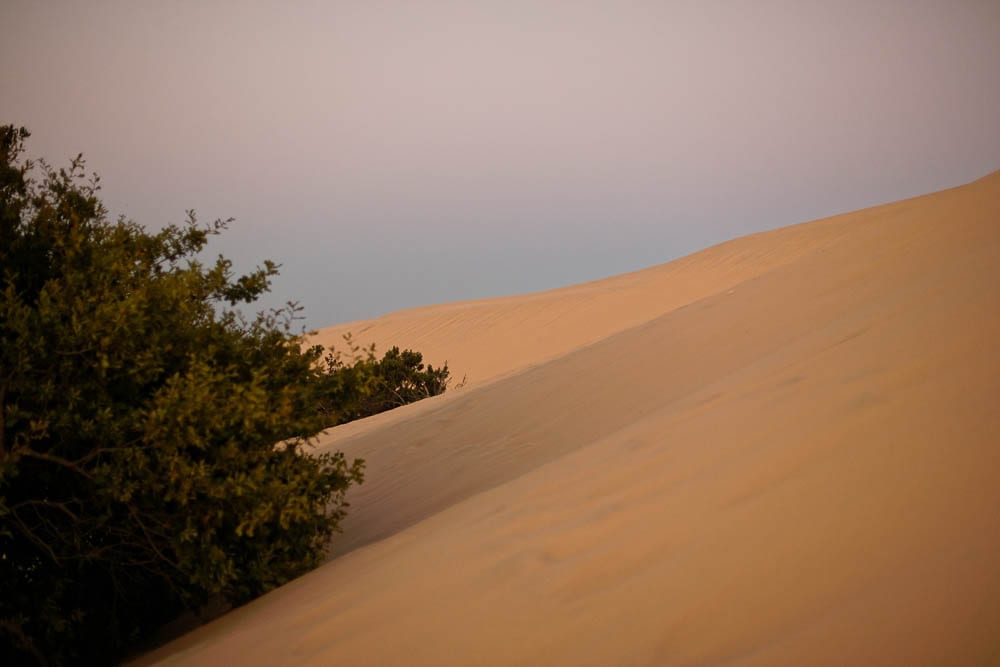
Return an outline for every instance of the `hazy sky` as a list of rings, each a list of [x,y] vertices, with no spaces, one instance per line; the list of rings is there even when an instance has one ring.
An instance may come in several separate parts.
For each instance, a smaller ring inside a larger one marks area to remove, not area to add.
[[[309,326],[322,326],[415,305],[546,289],[658,264],[728,238],[958,185],[1000,168],[1000,0],[687,1],[521,2],[516,0],[303,2],[73,2],[0,0],[0,120],[30,127],[30,152],[59,162],[81,151],[103,178],[106,204],[151,228],[177,220],[191,207],[205,220],[234,216],[238,223],[214,246],[246,267],[266,257],[285,265],[268,305],[296,297],[306,306]]]

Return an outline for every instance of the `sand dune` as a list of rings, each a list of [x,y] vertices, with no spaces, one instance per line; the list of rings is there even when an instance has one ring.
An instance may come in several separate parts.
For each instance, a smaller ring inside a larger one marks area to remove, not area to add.
[[[485,383],[556,357],[635,326],[794,261],[835,241],[845,230],[831,219],[750,236],[721,244],[667,264],[598,281],[532,294],[422,307],[393,313],[376,319],[351,322],[319,330],[312,341],[344,350],[343,336],[349,333],[360,346],[374,343],[380,352],[393,345],[421,350],[428,362],[439,366],[447,361],[456,379],[465,378],[468,386]]]
[[[320,332],[330,338],[349,328],[359,340],[414,346],[471,378],[468,388],[331,431],[322,443],[368,459],[370,480],[353,495],[353,510],[326,566],[140,659],[138,664],[197,665],[690,665],[999,664],[1000,660],[1000,220],[999,172],[961,188],[728,242],[661,267],[546,293],[416,309]]]

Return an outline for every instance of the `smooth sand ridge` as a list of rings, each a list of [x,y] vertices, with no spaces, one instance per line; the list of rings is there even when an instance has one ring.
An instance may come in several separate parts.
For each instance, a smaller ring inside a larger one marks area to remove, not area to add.
[[[968,186],[747,239],[757,250],[791,232],[801,241],[757,274],[519,373],[332,431],[326,444],[369,460],[369,481],[352,497],[353,511],[334,550],[342,555],[316,571],[142,658],[140,664],[383,665],[995,664],[1000,657],[1000,352],[1000,173]],[[690,272],[707,271],[686,258]],[[742,239],[726,244],[737,255]]]
[[[465,379],[468,385],[480,385],[545,361],[647,321],[797,259],[834,241],[844,231],[843,227],[820,220],[806,229],[803,224],[725,242],[667,264],[588,283],[531,294],[420,307],[397,312],[374,319],[350,322],[322,329],[309,340],[346,351],[343,335],[351,334],[355,343],[364,346],[374,343],[380,353],[392,345],[419,350],[428,362],[437,366],[447,362],[455,380]]]

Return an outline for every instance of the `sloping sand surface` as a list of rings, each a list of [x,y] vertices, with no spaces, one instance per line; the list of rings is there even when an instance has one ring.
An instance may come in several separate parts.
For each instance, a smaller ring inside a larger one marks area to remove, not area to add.
[[[486,383],[628,329],[794,261],[835,241],[846,230],[831,219],[754,235],[723,243],[670,263],[598,281],[532,294],[422,307],[397,312],[372,320],[357,321],[322,329],[313,336],[311,341],[346,351],[343,335],[350,334],[356,344],[366,346],[374,342],[380,354],[393,345],[419,350],[428,362],[438,367],[447,361],[455,380],[465,380],[467,386]]]
[[[410,310],[367,323],[372,338],[450,355],[451,366],[474,381],[465,389],[334,430],[323,443],[369,460],[369,481],[354,494],[351,514],[326,566],[140,659],[137,664],[198,665],[876,665],[1000,664],[1000,177],[1000,172],[961,188],[726,243],[661,267],[548,293]]]

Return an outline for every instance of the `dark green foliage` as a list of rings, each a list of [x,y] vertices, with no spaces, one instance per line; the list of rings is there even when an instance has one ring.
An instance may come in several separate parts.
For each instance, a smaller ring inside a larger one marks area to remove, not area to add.
[[[380,360],[369,363],[372,380],[370,390],[361,403],[359,417],[374,414],[443,393],[447,388],[449,377],[448,365],[435,369],[432,365],[423,365],[421,353],[410,350],[400,351],[398,347],[392,347]]]
[[[254,302],[278,270],[270,261],[247,276],[235,277],[224,257],[204,265],[198,258],[210,238],[223,230],[225,222],[203,227],[193,218],[153,234],[126,220],[110,221],[98,197],[96,178],[86,179],[81,158],[60,171],[21,158],[25,131],[0,127],[0,664],[109,662],[135,639],[185,608],[195,608],[214,595],[242,603],[316,566],[345,511],[345,490],[362,479],[362,464],[337,453],[308,453],[309,439],[330,422],[317,399],[334,382],[319,348],[303,349],[301,337],[290,333],[294,307],[245,321],[232,307]],[[412,392],[433,390],[413,384]]]
[[[439,368],[424,364],[421,353],[410,350],[400,351],[398,347],[393,347],[380,359],[376,358],[374,346],[362,349],[354,345],[348,335],[345,339],[351,354],[353,363],[347,364],[339,353],[331,352],[324,357],[324,375],[320,381],[317,403],[330,426],[377,414],[400,406],[443,393],[449,384],[449,370],[446,364]]]

